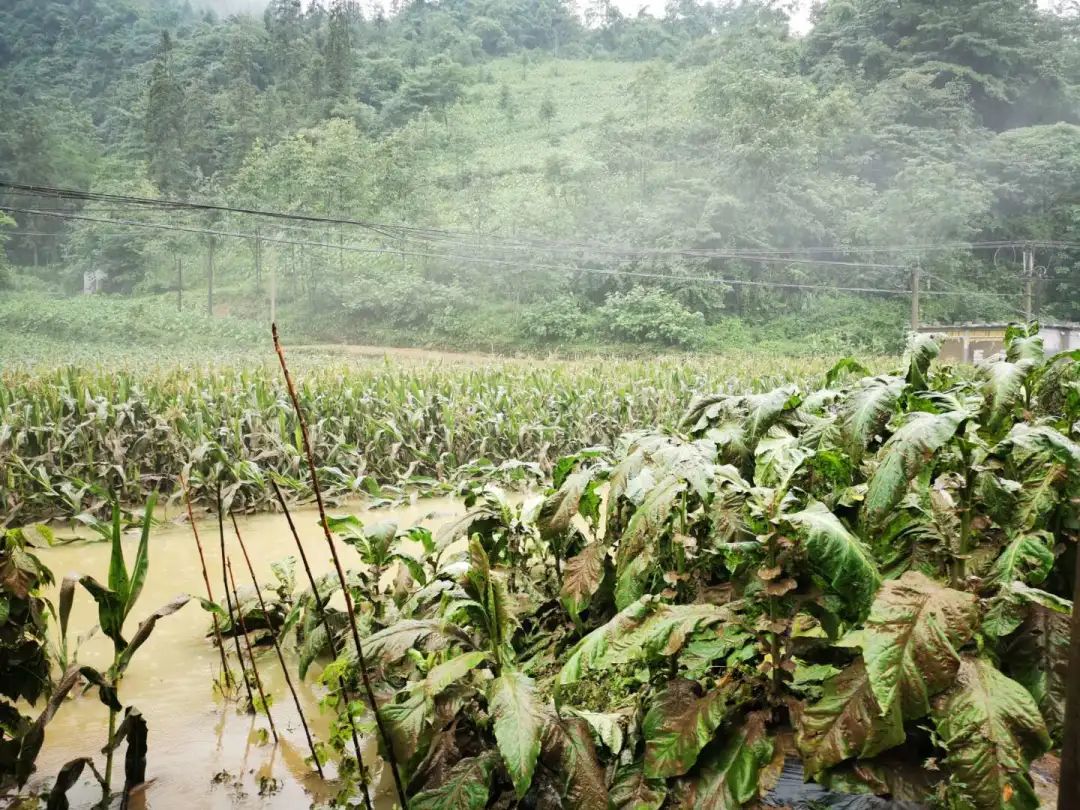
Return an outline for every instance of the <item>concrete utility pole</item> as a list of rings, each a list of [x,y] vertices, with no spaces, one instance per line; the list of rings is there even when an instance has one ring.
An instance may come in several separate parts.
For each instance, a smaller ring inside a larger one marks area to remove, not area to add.
[[[261,291],[261,256],[262,252],[261,243],[261,233],[257,228],[255,237],[254,250],[255,272],[256,292]]]
[[[214,310],[214,260],[215,242],[212,236],[208,244],[208,297],[207,301],[208,307],[208,315],[213,318]]]
[[[911,290],[912,294],[911,303],[911,328],[913,331],[918,330],[920,323],[920,297],[921,275],[921,265],[917,263],[912,271],[911,282]]]
[[[276,264],[272,262],[270,273],[270,321],[272,326],[276,321],[276,296],[277,298]]]
[[[183,301],[182,297],[183,293],[183,286],[182,263],[181,259],[178,255],[176,258],[177,284],[177,297],[178,311],[182,312],[183,306]]]
[[[1024,309],[1025,315],[1025,322],[1030,323],[1033,319],[1033,288],[1035,271],[1034,254],[1032,248],[1024,248],[1024,255],[1025,303]]]

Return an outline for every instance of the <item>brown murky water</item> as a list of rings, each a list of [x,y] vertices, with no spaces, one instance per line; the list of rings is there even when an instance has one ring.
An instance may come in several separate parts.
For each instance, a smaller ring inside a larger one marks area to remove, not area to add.
[[[194,601],[177,613],[161,620],[147,643],[136,653],[121,685],[120,702],[140,708],[149,726],[148,784],[131,807],[164,810],[175,808],[304,808],[335,793],[332,783],[323,783],[304,762],[307,750],[302,730],[272,648],[257,654],[260,674],[275,698],[272,711],[282,742],[277,746],[256,743],[258,729],[268,729],[266,717],[241,713],[215,693],[212,684],[220,669],[219,655],[206,636],[210,616]],[[191,528],[185,524],[158,527],[151,536],[149,574],[141,597],[126,625],[129,633],[145,616],[180,593],[206,595]],[[93,756],[98,763],[107,731],[107,711],[95,691],[66,701],[50,725],[31,788],[49,784],[65,761],[81,756]],[[273,581],[269,563],[297,553],[283,515],[264,514],[242,518],[239,525],[261,582]],[[331,510],[331,514],[355,513],[365,522],[395,521],[401,528],[420,524],[436,529],[464,510],[460,502],[449,499],[422,499],[401,507],[371,511],[344,508]],[[110,549],[106,543],[85,543],[41,550],[40,556],[60,580],[68,573],[88,574],[106,582]],[[315,575],[332,570],[332,563],[313,509],[293,513]],[[317,707],[322,691],[317,682],[319,668],[314,666],[303,684],[295,683],[316,736],[323,739],[330,719]],[[216,519],[198,524],[216,597],[221,598],[221,570]],[[69,643],[98,623],[96,605],[85,591],[78,589],[69,626]],[[79,647],[78,661],[106,670],[111,661],[111,643],[98,632]],[[85,779],[68,793],[74,807],[88,807],[101,796],[96,783]],[[249,580],[230,526],[226,526],[226,547],[238,580]],[[352,548],[338,544],[346,567],[358,561]],[[134,533],[125,539],[129,565],[139,539]],[[122,750],[114,780],[116,790],[122,782]],[[307,588],[302,568],[297,567],[297,589]],[[373,745],[368,748],[366,761],[374,765]]]

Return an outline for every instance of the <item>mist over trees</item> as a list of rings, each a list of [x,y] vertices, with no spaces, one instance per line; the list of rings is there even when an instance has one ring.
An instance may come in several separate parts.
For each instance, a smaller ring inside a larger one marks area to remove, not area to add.
[[[670,2],[662,16],[627,16],[604,0],[576,9],[563,0],[396,2],[381,13],[348,1],[271,0],[264,13],[228,15],[178,0],[13,0],[0,10],[0,180],[147,197],[166,197],[440,230],[440,235],[387,236],[367,229],[275,225],[223,213],[171,214],[172,232],[11,211],[0,284],[30,293],[81,290],[86,271],[102,271],[104,291],[127,295],[171,295],[182,256],[188,285],[206,283],[208,242],[213,239],[221,294],[232,315],[263,316],[267,272],[278,273],[282,307],[326,337],[498,345],[602,341],[680,345],[741,345],[766,339],[894,350],[906,324],[904,297],[859,290],[904,290],[916,261],[926,269],[930,285],[927,318],[943,320],[1015,318],[1021,284],[1017,250],[947,248],[954,242],[1040,241],[1038,303],[1045,319],[1080,319],[1080,112],[1078,20],[1041,10],[1033,0],[830,0],[817,7],[808,36],[792,37],[785,13],[768,1]],[[165,223],[160,214],[89,205],[62,209],[101,219]],[[746,252],[818,249],[812,261],[748,261]],[[11,208],[40,210],[44,202],[0,191],[0,202]],[[205,234],[255,231],[267,239],[256,262],[252,241]],[[625,252],[620,257],[569,244],[604,245]]]

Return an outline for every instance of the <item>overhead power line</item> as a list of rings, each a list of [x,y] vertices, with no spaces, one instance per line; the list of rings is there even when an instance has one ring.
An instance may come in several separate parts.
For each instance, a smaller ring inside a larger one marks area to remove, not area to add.
[[[681,283],[698,283],[733,286],[879,294],[907,296],[911,292],[905,289],[857,286],[813,284],[739,279],[711,276],[674,275],[641,271],[527,262],[450,253],[430,253],[392,248],[377,248],[354,245],[279,238],[249,233],[127,220],[118,220],[0,205],[0,207],[11,212],[114,225],[260,241],[275,244],[292,245],[379,255],[405,256],[508,266],[523,269],[546,269],[616,277],[643,278]],[[968,292],[943,292],[933,294],[967,296]],[[1009,297],[1005,294],[987,294],[996,296]]]

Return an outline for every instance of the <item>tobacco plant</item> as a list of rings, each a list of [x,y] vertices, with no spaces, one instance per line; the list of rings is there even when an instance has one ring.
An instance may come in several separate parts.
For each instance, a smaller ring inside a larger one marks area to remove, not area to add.
[[[366,569],[355,574],[359,592],[377,602],[364,644],[381,716],[388,726],[413,808],[573,807],[627,809],[740,807],[767,794],[789,755],[800,758],[807,777],[838,791],[867,791],[955,808],[1035,808],[1029,765],[1061,738],[1063,707],[1080,492],[1080,353],[1045,358],[1036,325],[1010,328],[1005,353],[970,371],[934,365],[938,343],[930,336],[914,336],[897,373],[871,376],[851,359],[836,364],[817,391],[788,385],[764,392],[697,397],[676,429],[637,431],[554,464],[552,487],[541,499],[515,506],[492,490],[469,493],[469,512],[424,545],[428,558],[412,596],[395,602],[380,583],[413,565],[388,555],[387,532],[364,530]],[[346,650],[322,675],[356,682],[358,661]]]

